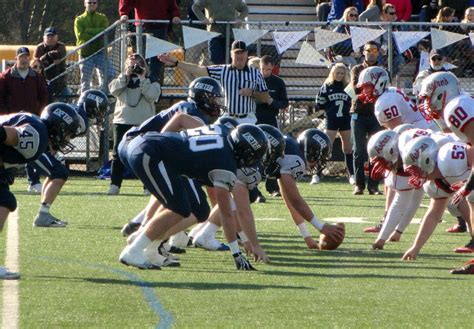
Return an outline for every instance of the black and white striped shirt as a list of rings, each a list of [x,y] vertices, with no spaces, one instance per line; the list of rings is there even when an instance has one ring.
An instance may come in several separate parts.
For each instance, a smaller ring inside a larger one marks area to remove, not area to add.
[[[246,67],[241,70],[236,69],[230,65],[217,65],[207,67],[208,73],[209,76],[218,80],[222,84],[225,95],[225,104],[229,114],[238,116],[256,112],[256,104],[254,98],[250,96],[243,96],[239,94],[239,90],[243,88],[249,88],[259,92],[263,92],[268,90],[264,79],[259,70],[253,67],[244,66]]]

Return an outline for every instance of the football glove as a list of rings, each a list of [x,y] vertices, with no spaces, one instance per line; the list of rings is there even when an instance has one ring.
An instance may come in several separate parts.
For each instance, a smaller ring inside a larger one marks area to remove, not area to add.
[[[255,270],[255,269],[240,251],[237,253],[233,254],[235,264],[237,269],[240,270]]]

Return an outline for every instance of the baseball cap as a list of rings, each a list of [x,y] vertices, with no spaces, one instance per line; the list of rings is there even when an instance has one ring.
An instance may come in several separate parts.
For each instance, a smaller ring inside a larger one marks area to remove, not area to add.
[[[46,28],[44,32],[44,36],[51,35],[56,35],[57,33],[56,29],[53,27],[49,27],[47,28]]]
[[[236,40],[232,43],[231,50],[234,50],[247,51],[246,44],[245,42],[238,40]]]
[[[28,55],[29,57],[30,53],[30,52],[28,48],[26,47],[21,47],[17,49],[16,54],[17,57],[23,55]]]
[[[430,58],[434,57],[435,56],[439,56],[444,57],[438,50],[434,49],[430,51]]]

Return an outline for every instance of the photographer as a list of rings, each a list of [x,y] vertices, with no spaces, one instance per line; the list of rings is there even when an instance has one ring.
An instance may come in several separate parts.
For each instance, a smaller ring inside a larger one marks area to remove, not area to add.
[[[117,98],[114,114],[113,125],[114,141],[111,169],[111,183],[108,192],[109,195],[115,195],[119,194],[123,176],[124,167],[118,156],[117,148],[125,132],[134,126],[138,126],[147,119],[155,115],[155,106],[154,101],[161,95],[161,88],[159,83],[155,82],[152,83],[148,77],[149,70],[144,58],[139,53],[133,53],[127,59],[125,69],[125,73],[122,73],[109,84],[109,88],[112,95]]]

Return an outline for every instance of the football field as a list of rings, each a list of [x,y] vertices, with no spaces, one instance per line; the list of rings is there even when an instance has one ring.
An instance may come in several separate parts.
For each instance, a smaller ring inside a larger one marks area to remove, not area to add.
[[[352,188],[345,179],[325,178],[319,185],[299,184],[300,192],[319,218],[334,221],[346,221],[346,239],[336,251],[311,251],[307,249],[281,198],[267,198],[267,203],[252,205],[259,237],[272,262],[268,264],[254,264],[258,271],[246,272],[236,270],[230,252],[211,252],[196,248],[188,248],[185,254],[180,255],[181,267],[150,271],[140,270],[119,264],[118,257],[126,242],[119,229],[146,205],[148,197],[143,196],[141,184],[133,180],[125,180],[119,196],[105,195],[109,182],[88,178],[71,178],[51,209],[53,215],[69,221],[68,228],[33,228],[32,223],[39,207],[39,196],[26,194],[26,181],[18,178],[12,189],[18,198],[19,268],[22,276],[17,287],[5,286],[6,281],[1,282],[0,314],[4,317],[7,309],[9,319],[16,319],[18,328],[416,328],[471,328],[474,322],[474,311],[470,302],[474,292],[474,276],[452,276],[448,270],[458,266],[474,256],[453,253],[453,249],[468,243],[468,234],[449,234],[445,231],[455,220],[447,213],[415,262],[401,262],[400,257],[411,244],[419,227],[416,223],[411,224],[398,243],[387,243],[383,251],[373,251],[369,248],[377,235],[364,233],[363,228],[378,222],[384,211],[384,196],[352,196]],[[7,238],[11,238],[6,227],[0,237],[0,264],[5,264]],[[13,306],[15,288],[18,293],[18,309]],[[426,208],[418,209],[416,218],[422,218]],[[15,328],[15,323],[4,321],[3,326]],[[309,228],[315,237],[319,236],[314,229]]]

